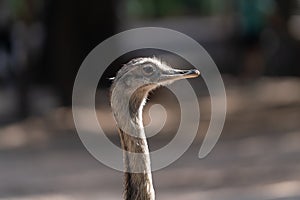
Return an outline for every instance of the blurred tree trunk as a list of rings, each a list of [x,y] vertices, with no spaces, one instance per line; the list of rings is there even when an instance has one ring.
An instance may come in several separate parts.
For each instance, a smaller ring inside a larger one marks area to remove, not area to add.
[[[109,37],[115,32],[116,16],[115,10],[116,6],[116,1],[110,0],[103,1],[95,0],[84,1],[58,0],[52,0],[48,6],[48,15],[46,21],[46,26],[48,35],[46,43],[46,56],[45,63],[49,71],[53,76],[52,80],[59,92],[63,105],[67,106],[71,105],[72,89],[76,74],[82,62],[89,52],[102,41]]]

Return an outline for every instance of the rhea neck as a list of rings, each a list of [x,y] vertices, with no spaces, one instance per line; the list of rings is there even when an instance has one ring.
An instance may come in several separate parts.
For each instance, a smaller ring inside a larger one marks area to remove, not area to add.
[[[155,196],[152,181],[151,169],[149,151],[143,125],[142,112],[149,91],[155,88],[155,86],[143,86],[132,92],[128,92],[126,88],[118,87],[114,87],[112,91],[111,104],[115,119],[119,129],[119,133],[123,150],[125,173],[125,178],[124,182],[125,190],[124,195],[125,199],[137,199],[154,200]]]

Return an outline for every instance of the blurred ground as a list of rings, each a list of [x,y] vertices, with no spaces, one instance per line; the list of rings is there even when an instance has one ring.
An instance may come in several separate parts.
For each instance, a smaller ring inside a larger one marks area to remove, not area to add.
[[[186,153],[171,166],[153,173],[157,199],[212,200],[285,200],[300,199],[300,122],[300,79],[294,78],[261,78],[255,81],[242,82],[234,79],[225,77],[225,83],[228,101],[228,108],[227,119],[223,133],[215,148],[207,158],[199,160],[197,156],[201,143],[201,139],[207,126],[209,117],[209,109],[206,108],[209,102],[209,96],[200,97],[201,121],[201,126],[196,140]],[[0,200],[30,200],[113,199],[121,199],[122,193],[122,173],[110,169],[98,162],[89,154],[80,141],[73,126],[71,110],[67,108],[62,108],[49,112],[41,113],[24,121],[4,126],[0,130]],[[113,140],[119,141],[113,129],[115,123],[110,120],[110,110],[99,110],[99,120],[105,120],[106,129]],[[6,110],[9,110],[9,97],[0,91],[1,95],[1,105],[6,105]],[[165,142],[165,138],[151,139],[150,147]],[[44,94],[42,99],[45,104],[55,104],[53,99]]]

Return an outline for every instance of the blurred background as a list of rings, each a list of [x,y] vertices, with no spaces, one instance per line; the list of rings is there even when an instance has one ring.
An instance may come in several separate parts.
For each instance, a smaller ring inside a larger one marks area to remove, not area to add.
[[[71,104],[72,87],[77,71],[87,54],[102,41],[121,31],[136,27],[153,26],[169,28],[185,33],[203,45],[217,65],[223,77],[227,94],[228,107],[227,118],[221,138],[209,156],[202,160],[198,159],[197,155],[210,120],[210,99],[205,83],[202,78],[190,80],[199,99],[201,118],[198,134],[193,144],[183,156],[168,167],[153,173],[157,199],[214,200],[222,199],[227,200],[293,200],[300,199],[300,30],[300,0],[294,0],[133,0],[91,1],[29,0],[0,0],[0,199],[29,200],[110,199],[122,199],[122,173],[111,169],[98,162],[87,152],[76,133],[72,117]],[[115,61],[105,72],[99,83],[99,91],[96,99],[98,118],[109,138],[119,145],[119,141],[109,105],[108,92],[111,83],[108,78],[113,77],[121,65],[138,56],[158,56],[178,69],[188,63],[174,54],[153,49],[147,49],[128,53]],[[168,143],[176,132],[180,110],[175,97],[169,90],[162,88],[153,93],[145,109],[145,123],[149,123],[148,109],[157,102],[165,107],[168,115],[164,128],[156,135],[149,139],[150,149],[154,150]],[[159,122],[152,122],[151,126],[160,126]],[[157,113],[158,119],[162,113]]]

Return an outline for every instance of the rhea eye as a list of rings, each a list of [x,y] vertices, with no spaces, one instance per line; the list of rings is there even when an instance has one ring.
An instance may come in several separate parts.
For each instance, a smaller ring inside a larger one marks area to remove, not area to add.
[[[146,65],[143,67],[143,71],[145,75],[151,75],[154,71],[154,67],[150,65]]]

